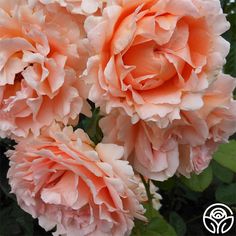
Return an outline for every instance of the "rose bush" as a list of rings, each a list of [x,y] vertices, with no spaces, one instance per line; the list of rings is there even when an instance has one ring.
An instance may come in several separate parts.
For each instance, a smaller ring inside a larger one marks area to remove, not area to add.
[[[0,222],[0,235],[56,235],[71,236],[76,235],[93,236],[164,235],[172,236],[185,235],[187,222],[188,230],[187,235],[202,234],[200,225],[194,228],[195,221],[201,218],[208,204],[216,201],[235,205],[235,178],[236,166],[234,133],[236,129],[236,103],[232,95],[236,84],[235,79],[225,73],[236,75],[235,71],[230,69],[235,63],[235,37],[233,30],[225,34],[230,22],[234,25],[236,9],[231,0],[222,0],[222,9],[219,0],[34,0],[0,0]],[[205,191],[212,181],[212,191],[206,190],[207,199],[198,192]],[[228,64],[224,67],[229,49]],[[221,37],[222,33],[231,44]],[[38,227],[38,222],[47,232]],[[193,213],[191,220],[187,212]]]

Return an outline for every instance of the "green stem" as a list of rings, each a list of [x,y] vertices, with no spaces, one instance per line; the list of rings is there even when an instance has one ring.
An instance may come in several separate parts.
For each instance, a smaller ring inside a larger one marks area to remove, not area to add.
[[[148,200],[149,203],[152,208],[152,194],[150,192],[150,182],[149,184],[150,180],[149,179],[147,183],[144,178],[140,173],[140,175],[141,179],[143,183],[147,194]]]

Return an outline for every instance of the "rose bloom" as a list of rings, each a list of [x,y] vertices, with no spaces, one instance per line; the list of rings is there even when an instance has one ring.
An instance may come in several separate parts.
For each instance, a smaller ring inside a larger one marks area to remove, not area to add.
[[[95,13],[100,7],[101,9],[104,1],[102,0],[39,0],[44,4],[50,4],[54,3],[58,4],[62,7],[64,7],[70,12],[73,14],[79,14],[86,15]]]
[[[25,137],[31,132],[38,136],[41,127],[51,124],[54,119],[66,123],[71,119],[75,119],[82,110],[86,111],[88,105],[83,102],[81,90],[82,85],[78,78],[84,69],[87,60],[86,43],[80,21],[80,17],[75,17],[67,13],[60,8],[47,8],[36,2],[24,0],[0,0],[0,50],[1,54],[0,67],[1,78],[0,83],[0,136],[4,137],[10,135]]]
[[[116,0],[113,4],[103,9],[102,16],[89,16],[85,22],[85,26],[88,38],[95,51],[94,56],[89,59],[87,67],[87,82],[91,87],[88,98],[95,102],[97,106],[101,106],[102,110],[108,113],[114,108],[122,108],[133,119],[133,123],[140,119],[148,121],[156,121],[160,127],[166,127],[170,121],[180,118],[180,111],[196,110],[203,106],[202,95],[202,90],[207,87],[224,63],[230,45],[220,35],[229,28],[229,24],[226,20],[218,0],[136,0]],[[193,82],[189,82],[190,78]]]
[[[176,172],[179,166],[179,156],[177,140],[168,133],[168,130],[159,128],[154,122],[145,122],[141,120],[133,125],[129,116],[122,112],[115,111],[100,120],[100,126],[104,135],[103,142],[108,143],[113,142],[119,145],[124,145],[125,150],[125,154],[124,158],[129,160],[132,164],[135,170],[146,177],[154,180],[163,181],[173,176]]]
[[[145,220],[143,207],[139,202],[135,192],[138,187],[138,183],[135,179],[133,170],[127,161],[121,160],[124,152],[122,147],[112,144],[99,144],[95,146],[85,133],[79,129],[74,132],[71,126],[61,129],[58,125],[54,125],[48,130],[44,130],[43,134],[36,138],[28,138],[21,141],[16,147],[15,151],[9,151],[10,161],[10,168],[8,174],[9,181],[12,189],[12,192],[16,194],[19,205],[34,217],[39,219],[39,223],[46,231],[51,230],[56,226],[56,231],[53,235],[108,236],[112,235],[117,236],[128,235],[131,231],[134,225],[133,221],[134,217]]]
[[[213,154],[221,143],[227,142],[229,137],[236,131],[236,103],[232,98],[232,92],[235,87],[235,79],[221,73],[205,92],[203,99],[204,104],[202,108],[196,111],[181,111],[181,120],[177,120],[167,127],[162,129],[157,126],[155,122],[145,122],[141,120],[134,125],[132,123],[130,117],[123,112],[114,111],[100,120],[100,125],[104,134],[103,142],[111,142],[116,143],[125,147],[125,154],[124,158],[129,160],[133,164],[134,169],[146,177],[159,181],[163,181],[177,173],[184,175],[189,177],[192,172],[199,174],[208,166]]]

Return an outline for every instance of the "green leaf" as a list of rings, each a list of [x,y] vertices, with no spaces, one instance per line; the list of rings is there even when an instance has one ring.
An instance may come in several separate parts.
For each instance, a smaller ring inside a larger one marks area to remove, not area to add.
[[[222,144],[219,148],[217,152],[216,152],[214,156],[214,160],[220,164],[221,165],[233,171],[234,172],[236,172],[236,142],[234,139],[227,144]]]
[[[158,217],[152,219],[149,224],[146,230],[151,232],[155,232],[159,235],[164,236],[168,235],[169,236],[175,236],[177,235],[173,227],[169,224],[167,222],[162,216],[158,216]]]
[[[0,215],[0,223],[1,221],[0,228],[0,235],[3,236],[10,236],[8,235],[15,236],[33,236],[34,234],[33,222],[33,218],[28,214],[19,208],[19,206],[14,202],[12,202],[9,206],[2,209],[1,208]]]
[[[229,185],[224,185],[217,188],[215,195],[217,201],[230,205],[232,204],[236,204],[236,183],[233,183]]]
[[[179,214],[175,212],[171,212],[169,216],[169,222],[174,228],[178,236],[184,236],[186,232],[186,225],[183,219]]]
[[[158,213],[157,212],[156,217],[153,218],[147,223],[142,222],[137,220],[136,222],[135,220],[135,226],[132,232],[131,236],[177,236],[177,235],[173,227]]]
[[[150,230],[145,230],[147,231],[144,231],[138,235],[142,236],[163,236],[154,231]]]
[[[146,210],[145,215],[148,219],[151,219],[158,216],[158,214],[159,214],[157,210],[153,208],[152,204],[151,204],[147,202],[148,203],[144,203],[143,205]]]
[[[20,226],[13,221],[12,215],[12,211],[15,209],[11,206],[7,207],[6,207],[2,209],[1,208],[0,215],[0,223],[1,221],[0,228],[0,235],[2,236],[6,236],[13,235],[11,236],[18,235],[21,233],[22,233]]]
[[[162,190],[167,191],[169,191],[174,188],[175,184],[176,184],[175,179],[175,177],[171,177],[173,178],[170,178],[163,182],[159,181],[155,181],[155,185]]]
[[[15,207],[14,209],[14,213],[16,217],[15,219],[18,224],[20,225],[23,230],[25,234],[25,236],[28,235],[26,236],[31,236],[35,235],[32,233],[34,233],[33,220],[32,216],[25,212],[18,207]]]
[[[199,175],[193,174],[192,173],[191,178],[188,179],[188,178],[182,176],[180,179],[180,181],[190,189],[197,192],[202,192],[209,186],[212,181],[213,177],[212,169],[210,165],[209,167],[200,174]]]
[[[218,179],[224,183],[230,183],[232,182],[234,177],[234,173],[230,170],[222,166],[215,161],[213,161],[212,164],[213,172],[217,179]]]

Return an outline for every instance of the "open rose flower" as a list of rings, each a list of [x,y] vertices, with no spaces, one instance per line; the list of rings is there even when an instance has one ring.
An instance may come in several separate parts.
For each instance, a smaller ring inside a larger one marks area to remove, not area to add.
[[[112,142],[124,146],[125,150],[125,154],[124,158],[129,160],[133,165],[136,171],[148,178],[160,181],[163,181],[173,176],[176,172],[179,166],[179,156],[177,140],[168,133],[166,129],[161,129],[153,122],[148,122],[140,121],[133,125],[129,116],[128,116],[122,112],[115,111],[100,120],[100,125],[104,135],[103,142],[107,143]]]
[[[41,127],[51,124],[54,119],[66,123],[71,119],[75,119],[82,109],[87,107],[81,97],[81,84],[78,77],[84,69],[87,60],[86,43],[83,39],[84,35],[79,18],[66,13],[60,8],[52,8],[48,9],[37,2],[22,0],[10,0],[8,1],[0,0],[0,72],[1,76],[0,83],[0,136],[6,136],[11,135],[25,137],[31,132],[38,135]]]
[[[220,74],[205,92],[203,99],[204,104],[202,108],[196,111],[181,111],[181,119],[175,121],[166,128],[160,129],[155,122],[148,122],[140,121],[133,125],[129,116],[122,112],[114,111],[100,120],[100,125],[104,134],[103,142],[111,142],[116,143],[125,147],[125,154],[124,158],[129,160],[133,165],[136,171],[151,179],[162,181],[167,179],[177,173],[187,176],[192,172],[199,173],[205,169],[210,163],[213,154],[221,143],[227,142],[228,138],[236,131],[236,103],[232,98],[232,92],[235,86],[235,79],[226,75]]]
[[[132,168],[127,161],[121,160],[124,151],[122,147],[112,144],[99,144],[95,147],[83,130],[78,129],[74,133],[72,127],[66,127],[62,131],[58,125],[53,125],[49,130],[45,130],[41,136],[31,139],[30,137],[21,141],[16,147],[16,150],[8,152],[10,159],[10,168],[8,174],[9,181],[12,188],[12,192],[16,194],[19,205],[34,217],[39,219],[39,224],[47,230],[52,230],[56,225],[56,231],[53,235],[88,236],[108,236],[112,235],[116,236],[129,235],[134,224],[133,221],[134,217],[144,220],[143,209],[139,202],[135,192],[138,187],[138,182],[136,182]]]
[[[102,16],[89,16],[85,22],[85,26],[88,38],[95,51],[95,55],[89,59],[87,67],[87,76],[86,80],[91,86],[89,98],[108,113],[114,108],[122,108],[135,122],[139,119],[158,122],[160,127],[166,127],[170,121],[180,118],[180,111],[200,109],[203,105],[202,96],[202,90],[208,86],[224,63],[230,46],[220,35],[229,28],[229,24],[226,20],[218,0],[136,0],[116,0],[113,5],[104,8]]]
[[[51,4],[55,3],[60,5],[61,7],[65,7],[68,11],[74,14],[78,14],[87,15],[95,13],[99,8],[102,8],[103,2],[106,2],[102,0],[39,0],[44,4]]]

